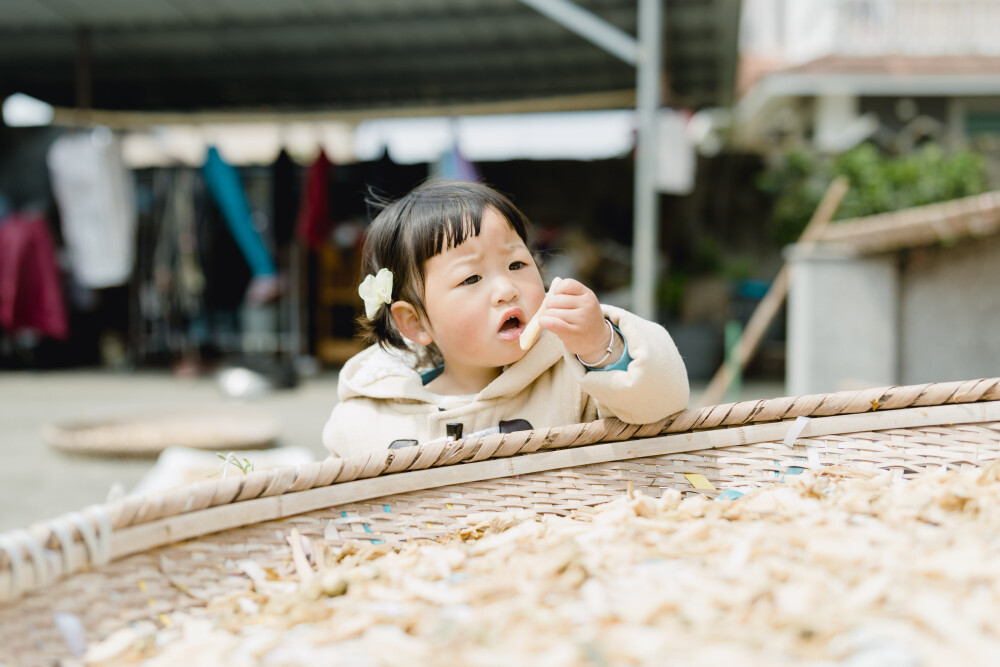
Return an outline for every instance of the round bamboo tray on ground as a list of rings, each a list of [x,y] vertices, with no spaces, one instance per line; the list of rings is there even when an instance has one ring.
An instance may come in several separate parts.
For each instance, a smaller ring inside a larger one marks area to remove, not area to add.
[[[462,518],[477,513],[524,509],[557,514],[582,513],[633,488],[656,497],[667,488],[704,495],[776,484],[804,469],[840,465],[883,471],[904,478],[925,470],[970,468],[1000,458],[1000,378],[745,402],[682,412],[654,425],[634,426],[611,420],[379,452],[362,459],[330,459],[312,464],[211,481],[102,505],[0,536],[0,629],[0,664],[45,664],[74,655],[60,626],[77,622],[90,643],[138,620],[167,624],[170,614],[247,586],[239,562],[249,560],[275,572],[289,568],[291,531],[335,545],[350,540],[392,543],[445,536],[464,525]]]
[[[199,409],[93,420],[66,421],[46,426],[43,435],[50,445],[63,452],[83,455],[133,457],[155,457],[168,447],[176,446],[215,451],[262,449],[273,446],[278,436],[278,426],[275,419],[247,409],[229,407],[223,408]]]

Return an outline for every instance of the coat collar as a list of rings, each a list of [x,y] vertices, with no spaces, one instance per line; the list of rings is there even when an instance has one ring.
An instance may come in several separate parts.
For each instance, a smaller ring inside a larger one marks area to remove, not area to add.
[[[341,400],[362,396],[377,399],[397,399],[433,402],[433,398],[424,386],[422,375],[432,369],[419,367],[416,355],[406,352],[387,352],[376,346],[372,346],[351,358],[342,369],[338,392]],[[564,356],[564,347],[556,335],[545,332],[521,360],[509,366],[493,381],[476,396],[477,400],[494,398],[514,394],[525,388]]]
[[[477,398],[482,399],[488,399],[515,394],[519,392],[535,381],[539,376],[558,362],[564,355],[565,349],[558,337],[550,332],[544,332],[532,348],[518,361],[506,368],[503,373],[480,392]]]

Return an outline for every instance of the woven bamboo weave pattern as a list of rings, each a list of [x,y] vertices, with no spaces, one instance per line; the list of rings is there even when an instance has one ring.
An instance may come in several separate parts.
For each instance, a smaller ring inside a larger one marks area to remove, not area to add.
[[[230,410],[196,410],[159,415],[137,416],[96,421],[81,421],[52,424],[46,427],[44,434],[46,441],[56,449],[77,454],[140,457],[155,457],[169,446],[182,446],[196,449],[213,450],[261,449],[271,447],[277,438],[278,426],[274,420],[247,410]]]
[[[957,470],[984,465],[1000,456],[1000,423],[962,425],[949,428],[894,429],[885,431],[829,436],[822,439],[800,438],[790,446],[778,441],[591,465],[406,494],[339,507],[344,514],[329,520],[335,530],[326,536],[337,544],[347,540],[380,539],[390,541],[439,536],[458,525],[455,519],[501,506],[507,509],[530,509],[540,513],[569,514],[614,499],[630,486],[656,498],[666,488],[714,496],[718,491],[694,489],[684,474],[702,474],[719,490],[762,486],[781,481],[786,474],[796,474],[809,465],[809,449],[817,451],[820,465],[844,465],[864,470],[887,471],[902,479],[926,470],[950,469]]]
[[[96,640],[138,619],[161,623],[165,613],[204,605],[208,599],[249,589],[249,580],[240,572],[238,561],[249,558],[278,575],[292,571],[287,539],[293,528],[311,540],[336,546],[350,540],[391,545],[409,540],[433,539],[452,533],[476,513],[523,509],[563,515],[590,511],[591,507],[622,495],[629,486],[656,497],[666,488],[712,496],[720,491],[779,483],[810,465],[810,450],[821,465],[842,465],[886,471],[904,478],[923,470],[959,469],[983,464],[1000,456],[1000,422],[901,428],[798,438],[794,442],[770,441],[574,467],[390,495],[319,510],[276,521],[266,521],[139,553],[88,572],[80,573],[0,608],[0,660],[20,665],[46,664],[54,657],[71,657],[53,621],[53,613],[73,613],[83,624],[89,639]],[[696,490],[685,475],[703,474],[717,489]]]
[[[684,411],[657,423],[639,426],[626,424],[616,419],[606,419],[583,424],[490,436],[374,453],[363,459],[330,459],[300,468],[252,473],[244,477],[202,483],[188,488],[123,500],[110,508],[115,529],[183,512],[260,497],[266,497],[386,474],[427,468],[603,442],[614,442],[673,433],[780,420],[803,416],[824,416],[870,412],[876,405],[879,410],[1000,400],[1000,379],[995,379],[941,383],[742,402]]]
[[[1000,393],[1000,381],[995,379],[901,387],[746,402],[685,411],[654,425],[636,426],[609,419],[564,427],[448,442],[372,454],[362,459],[328,459],[318,463],[201,483],[103,506],[34,526],[9,538],[0,534],[0,600],[9,599],[82,569],[159,545],[251,523],[309,511],[324,505],[314,499],[303,505],[303,492],[335,489],[336,503],[353,502],[353,496],[337,493],[364,479],[385,480],[380,493],[366,495],[370,498],[405,488],[412,475],[386,477],[388,473],[419,472],[456,463],[501,463],[514,455],[535,452],[567,452],[590,443],[647,442],[636,438],[681,432],[710,434],[700,445],[673,447],[658,453],[677,453],[745,443],[742,428],[720,430],[716,427],[746,425],[808,415],[837,415],[834,420],[866,412],[881,425],[888,425],[907,406],[927,406],[930,411],[976,403],[988,406]],[[491,466],[488,474],[468,478],[476,481],[513,475],[514,466]],[[608,453],[606,444],[603,461],[636,457],[636,445]],[[119,531],[132,527],[150,527],[142,535],[118,538]],[[589,461],[570,454],[559,467],[577,467]],[[752,464],[740,463],[729,472],[755,468]],[[169,518],[191,516],[191,521],[164,523]],[[52,550],[55,560],[47,563],[42,551]],[[959,422],[969,422],[970,412],[962,409]],[[278,501],[265,508],[259,504],[270,499]],[[211,508],[218,510],[211,518],[204,513]],[[409,489],[430,488],[425,482]],[[554,469],[551,465],[524,472]],[[918,422],[927,413],[917,410]]]

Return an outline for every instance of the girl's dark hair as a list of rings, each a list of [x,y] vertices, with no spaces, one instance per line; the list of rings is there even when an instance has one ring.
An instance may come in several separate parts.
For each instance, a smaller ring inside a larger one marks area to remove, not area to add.
[[[488,186],[472,182],[446,181],[428,181],[396,201],[384,205],[366,232],[363,251],[362,276],[376,274],[380,268],[388,268],[393,274],[392,301],[401,300],[411,303],[421,316],[427,318],[424,302],[424,269],[426,261],[444,250],[458,246],[470,237],[479,235],[484,211],[488,208],[494,209],[528,246],[530,223],[508,198]],[[384,349],[409,349],[405,339],[395,326],[388,305],[383,305],[372,319],[361,317],[360,324],[367,343],[377,343]]]

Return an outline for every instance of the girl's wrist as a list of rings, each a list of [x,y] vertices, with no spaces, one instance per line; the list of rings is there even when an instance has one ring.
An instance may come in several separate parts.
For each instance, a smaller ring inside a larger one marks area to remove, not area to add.
[[[575,355],[578,361],[587,368],[594,369],[600,368],[615,363],[620,359],[625,348],[623,341],[610,321],[606,317],[605,320],[610,337],[607,343],[600,352],[582,357],[579,354]]]

